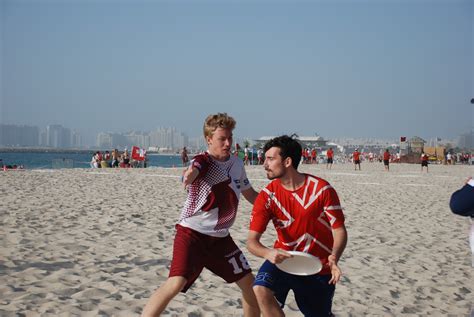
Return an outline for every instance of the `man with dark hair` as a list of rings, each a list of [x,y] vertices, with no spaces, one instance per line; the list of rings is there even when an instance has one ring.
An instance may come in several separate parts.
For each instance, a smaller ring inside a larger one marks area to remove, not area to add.
[[[327,181],[315,176],[296,171],[301,158],[302,147],[294,138],[284,135],[268,141],[264,146],[265,156],[264,166],[268,178],[272,181],[259,193],[253,208],[247,243],[248,250],[255,255],[266,259],[255,278],[254,289],[260,308],[264,316],[275,317],[284,315],[282,310],[289,290],[293,290],[298,307],[305,316],[330,316],[335,285],[340,279],[342,273],[337,264],[345,248],[347,241],[347,234],[344,223],[344,217],[337,193]],[[280,270],[276,265],[293,256],[286,251],[299,251],[308,253],[319,258],[323,266],[322,270],[317,274],[306,276],[296,276]],[[278,236],[272,248],[265,247],[260,241],[261,237],[270,221],[274,224]]]

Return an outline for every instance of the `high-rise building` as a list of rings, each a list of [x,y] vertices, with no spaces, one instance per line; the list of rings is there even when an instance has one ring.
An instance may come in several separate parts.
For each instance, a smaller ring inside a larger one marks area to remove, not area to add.
[[[474,130],[467,133],[461,134],[459,137],[458,142],[458,146],[463,149],[474,149]]]
[[[34,126],[30,126],[22,125],[23,126],[16,125],[12,125],[0,124],[0,146],[15,146],[30,147],[34,147],[39,145],[39,128]]]
[[[78,147],[82,145],[82,140],[81,136],[78,132],[65,128],[60,125],[50,125],[45,128],[47,129],[41,130],[36,126],[16,125],[12,125],[0,124],[0,146],[6,146],[31,147],[44,146],[60,148]]]
[[[45,130],[40,133],[40,145],[49,147],[58,148],[63,148],[80,147],[82,144],[82,138],[80,134],[76,131],[71,131],[71,129],[63,127],[62,125],[48,125]]]
[[[189,141],[187,135],[179,131],[175,128],[165,128],[161,127],[154,131],[149,134],[150,138],[150,146],[160,148],[179,149],[185,146],[188,146]]]
[[[158,128],[158,129],[149,133],[133,131],[121,134],[117,133],[99,133],[97,137],[97,146],[101,148],[121,148],[125,147],[129,148],[132,146],[138,146],[143,148],[147,148],[151,147],[156,148],[165,148],[173,150],[176,150],[188,145],[188,136],[178,131],[174,128]]]
[[[70,130],[65,128],[61,125],[48,125],[46,128],[46,146],[56,148],[63,148],[70,147]]]
[[[112,142],[113,137],[112,133],[106,133],[102,132],[97,135],[97,139],[96,143],[97,147],[102,148],[112,148],[116,145]]]
[[[205,141],[204,136],[200,136],[198,137],[190,138],[189,141],[189,146],[191,151],[197,152],[201,152],[206,150],[207,148],[206,139]]]
[[[70,144],[71,142],[71,147],[73,147],[78,148],[82,146],[82,136],[76,131],[72,131],[71,134],[71,139]]]

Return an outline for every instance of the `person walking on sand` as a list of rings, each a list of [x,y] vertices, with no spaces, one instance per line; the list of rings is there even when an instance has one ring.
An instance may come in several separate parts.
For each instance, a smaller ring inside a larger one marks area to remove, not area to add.
[[[354,168],[356,171],[357,169],[357,165],[360,171],[361,170],[360,159],[360,153],[357,148],[356,150],[355,148],[355,150],[352,155],[353,156]]]
[[[167,281],[156,290],[147,303],[142,314],[143,317],[158,316],[163,312],[169,302],[180,292],[185,293],[198,277],[205,267],[222,278],[228,283],[236,283],[243,293],[243,306],[244,316],[260,316],[260,311],[252,287],[254,278],[247,260],[242,252],[235,243],[229,233],[229,229],[235,221],[240,193],[253,205],[258,193],[253,189],[247,177],[242,160],[237,157],[231,155],[233,136],[232,132],[236,124],[235,120],[224,112],[207,116],[204,125],[204,136],[208,146],[207,152],[195,156],[183,176],[183,183],[188,192],[186,201],[176,228],[170,272]]]
[[[311,151],[311,164],[315,164],[319,163],[317,161],[317,152],[316,148],[313,148]]]
[[[423,173],[423,167],[426,167],[426,171],[428,174],[428,155],[426,153],[422,152],[421,157],[421,170]]]
[[[183,147],[181,154],[182,166],[185,167],[186,167],[189,161],[188,154],[186,147]]]
[[[282,309],[290,288],[293,292],[299,309],[306,316],[332,316],[332,301],[336,285],[343,273],[337,264],[347,244],[347,234],[344,223],[344,217],[337,193],[331,185],[323,179],[312,175],[298,172],[297,168],[301,158],[301,145],[293,138],[285,135],[269,140],[264,147],[265,157],[264,167],[268,177],[271,181],[258,195],[253,208],[247,241],[247,248],[252,254],[265,259],[255,279],[254,290],[263,316],[273,317],[284,316]],[[275,265],[293,256],[286,251],[301,251],[317,257],[322,261],[323,269],[317,274],[306,276],[296,276],[282,271]],[[274,224],[277,235],[273,248],[265,247],[260,240],[270,221]]]
[[[244,165],[249,165],[249,149],[247,144],[244,149]]]
[[[332,169],[332,168],[334,153],[332,149],[333,148],[329,148],[329,151],[328,149],[326,154],[327,156],[327,163],[326,168]]]
[[[389,171],[389,163],[391,155],[388,149],[387,148],[383,154],[383,160],[385,171]]]
[[[263,151],[260,147],[257,151],[257,159],[258,163],[256,164],[261,165],[263,164]]]

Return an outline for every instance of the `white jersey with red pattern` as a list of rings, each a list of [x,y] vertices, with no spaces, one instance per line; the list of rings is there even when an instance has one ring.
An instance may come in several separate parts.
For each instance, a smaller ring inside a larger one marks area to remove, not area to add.
[[[326,180],[305,173],[305,185],[295,191],[290,191],[283,188],[279,179],[274,180],[260,192],[254,204],[250,225],[250,230],[262,233],[266,230],[269,221],[273,221],[277,234],[277,239],[274,244],[274,248],[306,252],[319,257],[323,264],[322,274],[330,274],[330,270],[327,265],[328,257],[332,252],[333,242],[332,230],[341,227],[344,223],[344,217],[337,193]]]
[[[191,162],[191,166],[195,167],[199,169],[199,174],[192,184],[188,188],[188,195],[179,222],[180,225],[190,228],[204,234],[216,237],[226,237],[229,233],[229,228],[234,224],[241,192],[251,187],[246,174],[242,160],[234,156],[230,156],[228,160],[224,162],[215,160],[207,153],[196,155]]]

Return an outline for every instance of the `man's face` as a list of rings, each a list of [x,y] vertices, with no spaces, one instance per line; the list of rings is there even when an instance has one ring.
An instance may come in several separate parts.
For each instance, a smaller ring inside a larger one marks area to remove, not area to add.
[[[208,150],[211,155],[218,160],[225,160],[230,157],[233,139],[233,135],[230,129],[217,128],[214,132],[211,137],[206,137],[208,145]]]
[[[267,178],[271,180],[283,177],[286,173],[286,169],[285,164],[289,158],[282,160],[280,153],[280,149],[276,147],[271,147],[265,154],[264,168],[267,174]]]

